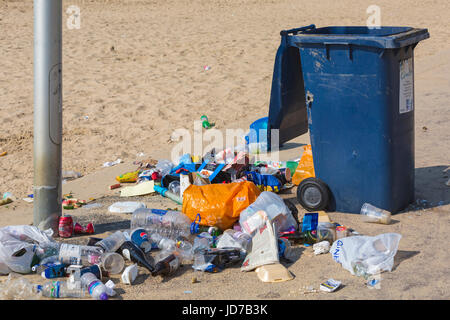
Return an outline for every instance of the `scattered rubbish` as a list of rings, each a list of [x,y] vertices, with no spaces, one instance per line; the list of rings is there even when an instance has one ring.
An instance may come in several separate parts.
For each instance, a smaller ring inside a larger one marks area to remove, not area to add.
[[[132,285],[137,277],[138,275],[139,270],[138,269],[137,264],[134,264],[127,267],[126,267],[121,276],[121,279],[122,283]]]
[[[135,228],[135,229],[131,231],[130,238],[133,243],[140,248],[146,253],[150,251],[152,249],[152,245],[149,239],[148,233],[147,233],[145,229],[141,228]]]
[[[202,127],[206,129],[209,129],[215,126],[215,123],[210,123],[207,116],[206,115],[202,115],[201,118],[202,123]]]
[[[0,200],[0,206],[3,205],[5,205],[13,202],[11,198],[6,198],[8,199],[4,199]]]
[[[115,184],[110,186],[109,187],[110,190],[116,189],[121,187],[121,184]]]
[[[181,212],[172,210],[164,210],[156,209],[142,208],[133,212],[130,223],[131,229],[139,228],[143,228],[150,234],[157,234],[163,237],[166,237],[174,240],[181,236],[185,238],[189,237],[190,233],[191,220]]]
[[[318,293],[319,291],[312,286],[307,286],[303,287],[303,292],[302,292],[303,294]]]
[[[274,263],[276,264],[272,264],[264,265],[260,267],[256,268],[255,272],[260,280],[264,282],[281,282],[288,281],[294,279],[294,278],[287,268],[283,266],[283,265],[279,263]]]
[[[151,272],[152,276],[156,276],[160,275],[163,276],[167,276],[172,274],[176,272],[180,265],[180,260],[174,253],[170,253],[170,251],[163,251],[159,256],[158,261],[155,265],[154,270]]]
[[[100,263],[99,263],[104,270],[110,274],[119,274],[123,269],[125,265],[125,263],[124,259],[120,254],[113,252],[107,252],[102,255],[100,259]]]
[[[211,69],[211,67],[207,65],[206,65],[203,67],[204,71],[207,71]]]
[[[170,191],[166,188],[159,186],[154,185],[154,191],[158,192],[161,196],[168,198],[172,200],[176,203],[182,205],[183,203],[183,201],[180,196]]]
[[[0,157],[6,156],[7,154],[7,152],[5,151],[1,153],[0,152]]]
[[[35,200],[32,198],[30,198],[26,197],[28,198],[23,198],[24,201],[30,203],[31,203]]]
[[[279,263],[278,248],[277,241],[272,223],[266,220],[264,226],[260,227],[253,237],[252,242],[252,250],[248,254],[245,259],[241,267],[241,271],[251,271],[255,269],[260,266],[268,264]]]
[[[193,185],[184,191],[183,198],[183,207],[182,211],[193,221],[199,213],[201,216],[201,225],[215,226],[223,230],[229,229],[239,218],[240,213],[256,200],[260,193],[259,189],[251,182],[245,181],[241,182],[224,184],[212,184],[200,186]]]
[[[89,209],[87,210],[99,208],[103,206],[101,203],[90,203],[85,205],[81,208],[85,209]]]
[[[131,241],[126,240],[122,245],[121,245],[119,250],[126,259],[135,263],[137,263],[142,266],[146,268],[149,272],[153,273],[155,271],[156,267],[157,266],[154,267],[148,262],[143,251],[136,245]]]
[[[328,253],[330,249],[330,242],[328,241],[322,241],[318,243],[315,243],[313,246],[314,254],[317,255],[325,253]]]
[[[130,201],[126,202],[116,202],[111,205],[108,207],[108,211],[112,213],[132,213],[136,210],[141,208],[145,208],[146,206],[144,203],[140,202],[135,202]]]
[[[193,292],[191,291],[184,291],[185,294],[191,294]]]
[[[245,233],[252,234],[259,228],[265,226],[265,221],[276,222],[279,229],[281,231],[291,228],[297,229],[298,225],[284,201],[276,193],[265,191],[260,194],[256,200],[245,209],[243,210],[239,216],[239,223]]]
[[[115,165],[119,164],[123,162],[121,159],[117,159],[117,160],[111,162],[107,162],[103,163],[102,167],[111,167]]]
[[[342,283],[339,281],[333,279],[329,279],[325,282],[320,284],[320,290],[322,291],[329,292],[333,292],[337,290],[341,285]]]
[[[122,189],[121,190],[120,196],[123,197],[127,197],[144,195],[149,194],[155,192],[154,185],[154,181],[152,180],[150,181],[145,181],[133,186],[126,187]]]
[[[336,237],[337,239],[341,239],[347,237],[348,237],[348,232],[349,234],[347,227],[343,226],[337,226],[336,229]]]
[[[391,220],[391,213],[385,210],[376,207],[368,203],[364,203],[362,207],[360,212],[362,219],[364,222],[375,223],[386,224],[390,224]]]
[[[115,285],[113,281],[112,280],[108,280],[105,284],[106,288],[107,288],[107,292],[108,296],[115,296],[116,294],[115,290],[114,292]]]
[[[63,238],[68,238],[72,236],[74,229],[72,216],[68,215],[64,215],[59,218],[59,227],[58,225],[59,236]]]
[[[123,183],[136,182],[140,171],[138,170],[136,171],[130,172],[117,176],[116,179],[119,183]]]
[[[92,223],[89,223],[84,227],[78,223],[76,223],[74,224],[73,233],[76,234],[92,234],[95,232],[94,227]]]
[[[81,276],[81,281],[84,287],[88,288],[88,291],[92,298],[96,300],[108,300],[108,293],[107,295],[108,290],[106,287],[93,273],[87,272]]]

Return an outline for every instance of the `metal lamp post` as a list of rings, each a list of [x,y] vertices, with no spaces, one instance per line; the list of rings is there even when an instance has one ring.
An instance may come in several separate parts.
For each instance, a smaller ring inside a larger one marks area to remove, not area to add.
[[[62,0],[34,0],[34,160],[34,215],[33,224],[43,230],[51,228],[58,233],[58,220],[61,214],[62,189],[61,185],[62,157]]]

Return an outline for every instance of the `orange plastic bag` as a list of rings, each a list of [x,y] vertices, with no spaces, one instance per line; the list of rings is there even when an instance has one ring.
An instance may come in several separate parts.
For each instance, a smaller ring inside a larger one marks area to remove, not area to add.
[[[198,186],[196,185],[191,185],[183,192],[183,203],[182,212],[188,216],[193,222],[196,218],[197,214],[200,214],[201,219],[199,224],[203,226],[214,226],[224,230],[229,229],[239,218],[240,213],[252,203],[254,202],[261,192],[253,182],[245,181],[226,184],[214,184]]]
[[[305,179],[311,177],[315,177],[314,167],[312,153],[312,149],[311,145],[307,145],[305,146],[304,147],[304,151],[300,161],[292,178],[292,182],[294,185],[298,185]]]

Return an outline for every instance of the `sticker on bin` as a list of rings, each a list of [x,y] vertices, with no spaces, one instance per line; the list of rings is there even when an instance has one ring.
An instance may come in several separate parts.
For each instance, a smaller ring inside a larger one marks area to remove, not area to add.
[[[400,114],[409,112],[413,110],[414,106],[414,81],[413,74],[414,74],[412,57],[411,58],[400,61],[400,75],[399,98],[399,112]]]

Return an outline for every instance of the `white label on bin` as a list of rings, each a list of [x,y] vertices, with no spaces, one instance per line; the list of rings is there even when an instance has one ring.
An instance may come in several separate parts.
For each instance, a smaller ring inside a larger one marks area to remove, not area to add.
[[[414,77],[413,62],[412,58],[411,58],[400,61],[400,74],[399,97],[399,112],[400,114],[412,111],[414,108]]]

